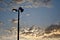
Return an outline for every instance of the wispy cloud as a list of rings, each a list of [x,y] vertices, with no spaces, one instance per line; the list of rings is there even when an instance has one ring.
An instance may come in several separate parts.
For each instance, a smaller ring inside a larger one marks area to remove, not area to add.
[[[0,0],[1,3],[2,3],[2,5],[4,5],[5,7],[7,7],[7,8],[12,8],[12,7],[15,7],[17,5],[20,5],[16,7],[22,6],[26,8],[38,8],[38,7],[48,7],[48,8],[52,7],[52,4],[51,3],[52,0],[11,0],[11,1],[7,1],[7,2],[3,0]],[[23,3],[24,5],[22,5]],[[1,8],[0,9],[1,10]],[[0,6],[1,7],[1,6]]]
[[[14,0],[16,4],[17,2],[17,4],[20,3],[18,4],[25,3],[30,4],[29,3],[33,6],[31,7],[30,5],[31,8],[34,7],[36,8],[41,6],[42,8],[42,6],[45,7],[51,7],[52,5],[51,4],[51,0],[16,0],[18,1]],[[29,5],[25,6],[27,7]],[[26,4],[25,4],[25,5],[26,5]]]
[[[21,4],[25,2],[25,0],[11,0],[14,2],[18,4]]]
[[[3,34],[1,37],[0,35],[0,40],[17,40],[17,28],[13,27],[8,30],[4,30],[4,32],[7,34]]]
[[[26,16],[30,16],[30,14],[26,14]]]
[[[0,21],[0,25],[4,24],[2,23],[4,22]]]
[[[8,20],[11,22],[16,24],[17,22],[18,24],[18,19],[17,18],[15,19]]]

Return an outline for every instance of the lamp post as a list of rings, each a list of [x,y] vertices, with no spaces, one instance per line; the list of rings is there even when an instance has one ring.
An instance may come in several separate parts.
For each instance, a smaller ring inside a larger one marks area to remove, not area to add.
[[[19,9],[12,9],[13,12],[18,12],[18,25],[17,32],[18,30],[17,35],[17,40],[19,40],[19,25],[20,27],[19,23],[20,17],[20,13],[21,13],[25,10],[21,7],[17,8]]]

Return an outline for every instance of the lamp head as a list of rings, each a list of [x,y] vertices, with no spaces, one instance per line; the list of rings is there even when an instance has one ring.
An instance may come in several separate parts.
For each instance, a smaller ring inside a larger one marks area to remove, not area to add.
[[[13,12],[17,12],[17,9],[12,9]]]
[[[21,7],[19,7],[19,10],[22,12],[25,10]]]
[[[23,12],[25,10],[21,7],[18,8],[20,9],[12,9],[13,12],[17,12],[18,11]]]

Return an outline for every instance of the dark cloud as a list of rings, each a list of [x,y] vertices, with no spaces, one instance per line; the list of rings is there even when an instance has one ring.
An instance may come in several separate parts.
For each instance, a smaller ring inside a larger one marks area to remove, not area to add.
[[[54,32],[58,32],[56,31],[60,30],[60,25],[52,25],[50,26],[45,29],[45,33],[51,33],[53,31]]]
[[[0,0],[0,2],[2,1],[4,0]]]
[[[60,38],[60,34],[54,34],[50,36],[47,37],[50,38]]]

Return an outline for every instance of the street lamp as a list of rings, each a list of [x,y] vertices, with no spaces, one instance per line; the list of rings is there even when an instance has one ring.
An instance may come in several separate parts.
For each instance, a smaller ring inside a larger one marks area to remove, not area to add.
[[[17,8],[19,9],[12,9],[13,12],[18,12],[18,27],[17,32],[18,30],[17,35],[17,40],[19,40],[19,28],[20,24],[19,26],[20,15],[20,11],[21,13],[25,10],[21,7]]]

